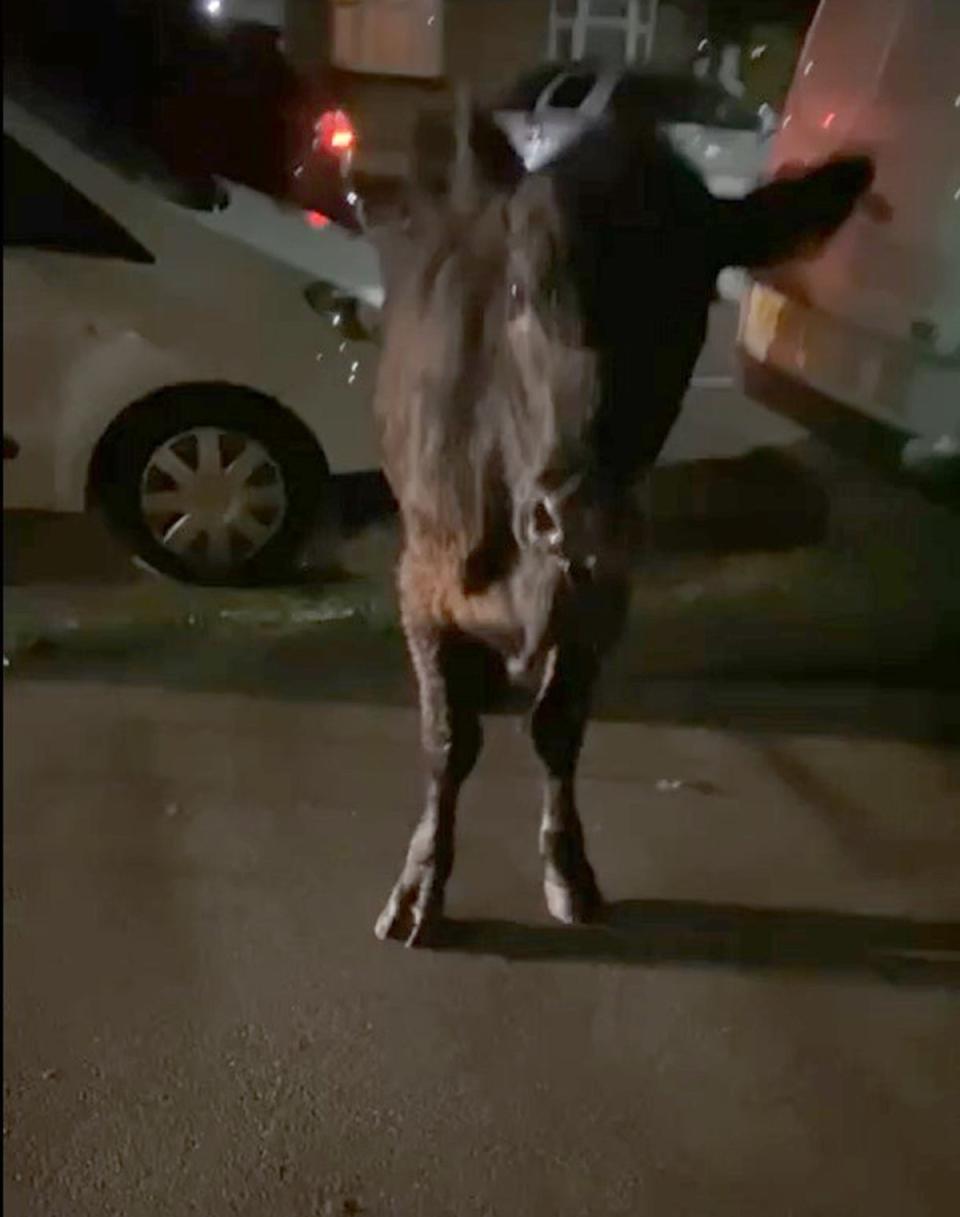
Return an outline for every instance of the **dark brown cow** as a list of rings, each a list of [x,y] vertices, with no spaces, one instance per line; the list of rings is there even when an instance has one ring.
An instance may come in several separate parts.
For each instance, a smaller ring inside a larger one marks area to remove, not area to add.
[[[480,683],[466,659],[478,642],[502,661],[513,680],[535,689],[530,731],[546,775],[540,839],[548,910],[563,923],[587,920],[600,912],[601,895],[586,853],[574,795],[574,777],[598,666],[622,627],[628,601],[628,566],[637,533],[632,491],[659,451],[677,413],[702,342],[717,274],[725,265],[766,266],[826,238],[844,221],[873,178],[869,158],[847,156],[798,178],[770,183],[740,201],[718,201],[644,122],[617,120],[588,134],[546,171],[528,176],[491,121],[473,116],[450,191],[423,191],[408,267],[389,293],[376,405],[388,478],[401,507],[404,541],[397,579],[403,623],[418,683],[427,774],[426,804],[397,882],[376,925],[376,934],[417,945],[440,916],[452,863],[456,801],[481,748]]]

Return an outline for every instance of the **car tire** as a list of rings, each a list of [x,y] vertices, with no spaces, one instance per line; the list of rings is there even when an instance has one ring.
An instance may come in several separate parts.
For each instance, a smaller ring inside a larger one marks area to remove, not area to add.
[[[114,422],[99,447],[91,474],[91,489],[112,530],[151,568],[180,580],[207,585],[247,585],[290,578],[307,539],[329,507],[329,472],[323,452],[308,429],[292,414],[273,400],[228,386],[203,386],[163,391],[129,408]]]

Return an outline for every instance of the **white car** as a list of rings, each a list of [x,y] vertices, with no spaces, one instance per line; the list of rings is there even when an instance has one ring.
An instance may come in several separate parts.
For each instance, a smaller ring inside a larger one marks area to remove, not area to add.
[[[204,582],[247,581],[288,570],[324,504],[329,474],[375,468],[380,464],[370,401],[377,352],[356,323],[356,305],[376,310],[382,302],[379,261],[372,243],[337,228],[323,216],[282,207],[252,191],[223,182],[216,203],[175,201],[168,189],[83,146],[83,138],[5,98],[4,107],[4,508],[79,512],[94,504],[147,563],[175,576]]]

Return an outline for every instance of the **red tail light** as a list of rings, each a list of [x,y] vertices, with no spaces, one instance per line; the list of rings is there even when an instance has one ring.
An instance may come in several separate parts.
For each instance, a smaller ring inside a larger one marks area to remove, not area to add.
[[[355,130],[347,114],[341,110],[330,110],[321,115],[314,125],[316,141],[324,150],[338,156],[344,155],[353,150],[356,140]]]

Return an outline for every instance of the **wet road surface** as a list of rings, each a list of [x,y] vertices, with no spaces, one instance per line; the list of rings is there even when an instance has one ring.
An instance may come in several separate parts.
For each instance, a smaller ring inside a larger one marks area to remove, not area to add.
[[[721,730],[630,722],[594,725],[584,759],[581,799],[592,854],[613,906],[608,927],[569,931],[551,924],[541,906],[536,848],[537,770],[512,719],[493,720],[481,765],[464,798],[447,949],[422,954],[375,942],[371,926],[399,861],[419,791],[413,710],[87,683],[7,679],[5,687],[5,1200],[14,1217],[367,1214],[417,1217],[789,1214],[793,1217],[946,1217],[955,1210],[960,1097],[956,1031],[960,1008],[960,769],[955,751],[898,738],[894,723],[865,724],[858,738],[825,725],[759,731],[743,720]]]

